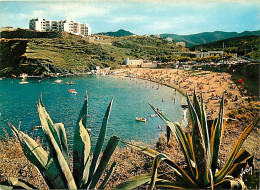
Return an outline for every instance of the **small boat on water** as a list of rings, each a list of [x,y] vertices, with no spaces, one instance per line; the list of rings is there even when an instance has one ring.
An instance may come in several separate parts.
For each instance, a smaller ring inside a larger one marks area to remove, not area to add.
[[[53,82],[58,83],[62,83],[64,81],[60,79],[58,79]]]
[[[136,117],[136,121],[145,122],[146,122],[146,118],[145,117],[143,118]]]
[[[67,91],[73,94],[77,94],[77,91],[74,89],[68,89]]]
[[[188,108],[188,105],[186,104],[181,105],[182,108]]]
[[[18,83],[21,84],[28,84],[29,82],[24,79],[23,78],[21,82]]]
[[[153,115],[150,115],[150,117],[157,117],[159,115],[155,114],[151,114]]]
[[[33,131],[38,130],[38,128],[41,128],[41,126],[34,126],[33,129]]]
[[[74,85],[74,82],[72,81],[68,82],[66,82],[66,85]]]

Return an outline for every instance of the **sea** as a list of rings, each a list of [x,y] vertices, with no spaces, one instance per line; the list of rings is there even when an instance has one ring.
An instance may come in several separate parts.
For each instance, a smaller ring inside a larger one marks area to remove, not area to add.
[[[87,128],[91,129],[91,140],[93,145],[96,142],[99,132],[103,116],[110,101],[113,96],[114,100],[107,128],[106,141],[114,134],[124,141],[129,141],[133,140],[143,142],[147,144],[152,144],[156,142],[161,134],[165,132],[165,123],[158,117],[149,117],[155,114],[147,102],[158,108],[174,122],[178,122],[185,126],[187,123],[187,110],[181,108],[182,101],[185,99],[183,95],[171,88],[148,81],[126,77],[122,78],[111,76],[76,76],[72,77],[64,77],[59,79],[63,80],[62,83],[55,83],[56,78],[51,78],[40,81],[35,79],[25,79],[30,83],[26,84],[20,84],[21,79],[13,79],[5,78],[0,81],[0,138],[4,138],[6,132],[12,135],[7,122],[10,122],[17,127],[21,123],[20,129],[34,138],[38,137],[43,137],[42,129],[34,130],[34,126],[41,126],[38,115],[36,105],[42,93],[43,102],[48,112],[54,123],[62,122],[65,126],[69,145],[72,147],[74,129],[79,113],[84,101],[86,89],[88,93],[89,103],[89,114]],[[146,117],[147,121],[145,123],[136,121],[136,117]],[[67,89],[75,89],[77,94],[70,93]],[[74,85],[65,85],[69,81],[74,81]]]

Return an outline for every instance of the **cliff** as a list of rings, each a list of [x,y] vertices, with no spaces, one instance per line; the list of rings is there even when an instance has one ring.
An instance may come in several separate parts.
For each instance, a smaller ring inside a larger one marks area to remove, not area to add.
[[[26,73],[30,75],[51,75],[55,73],[69,74],[84,73],[98,66],[102,68],[106,67],[117,68],[122,64],[124,59],[127,57],[135,59],[155,59],[161,61],[165,60],[166,57],[181,56],[177,54],[172,55],[179,50],[184,51],[171,42],[165,41],[167,40],[148,37],[122,37],[104,38],[100,37],[99,39],[91,37],[91,38],[77,36],[62,32],[37,32],[29,30],[23,30],[19,29],[14,31],[1,32],[1,53],[0,76],[5,76],[18,75],[22,73]]]

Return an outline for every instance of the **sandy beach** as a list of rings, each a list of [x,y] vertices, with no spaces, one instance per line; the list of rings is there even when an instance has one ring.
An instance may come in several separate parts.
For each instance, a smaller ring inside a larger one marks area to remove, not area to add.
[[[231,75],[227,73],[219,73],[207,71],[193,71],[173,69],[157,69],[135,68],[129,68],[117,70],[117,76],[121,77],[130,76],[136,78],[152,81],[162,85],[165,85],[177,90],[183,94],[188,94],[191,98],[193,93],[194,87],[197,92],[203,92],[204,101],[206,104],[206,110],[209,118],[214,118],[217,116],[219,109],[215,109],[219,107],[219,103],[224,92],[225,92],[225,105],[224,107],[225,111],[225,115],[235,108],[247,103],[245,100],[247,98],[242,96],[238,88],[235,83],[231,79]],[[159,90],[160,85],[153,87]],[[174,97],[174,90],[173,92],[173,99]]]

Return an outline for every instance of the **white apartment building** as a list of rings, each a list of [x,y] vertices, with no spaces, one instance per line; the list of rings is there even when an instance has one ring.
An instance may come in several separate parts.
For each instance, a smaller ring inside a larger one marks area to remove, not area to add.
[[[50,31],[65,31],[73,34],[85,36],[90,36],[91,34],[91,27],[87,24],[76,22],[75,22],[71,20],[53,21],[40,18],[36,18],[38,19],[34,19],[30,20],[29,25],[29,29],[30,29],[43,32]]]
[[[125,65],[133,67],[137,67],[148,68],[156,68],[157,66],[157,62],[155,61],[145,60],[141,59],[137,60],[131,60],[128,58],[126,58],[124,62]]]
[[[203,57],[215,56],[219,56],[223,55],[223,51],[209,51],[207,52],[195,52],[195,57],[197,58],[198,57],[202,58]]]

